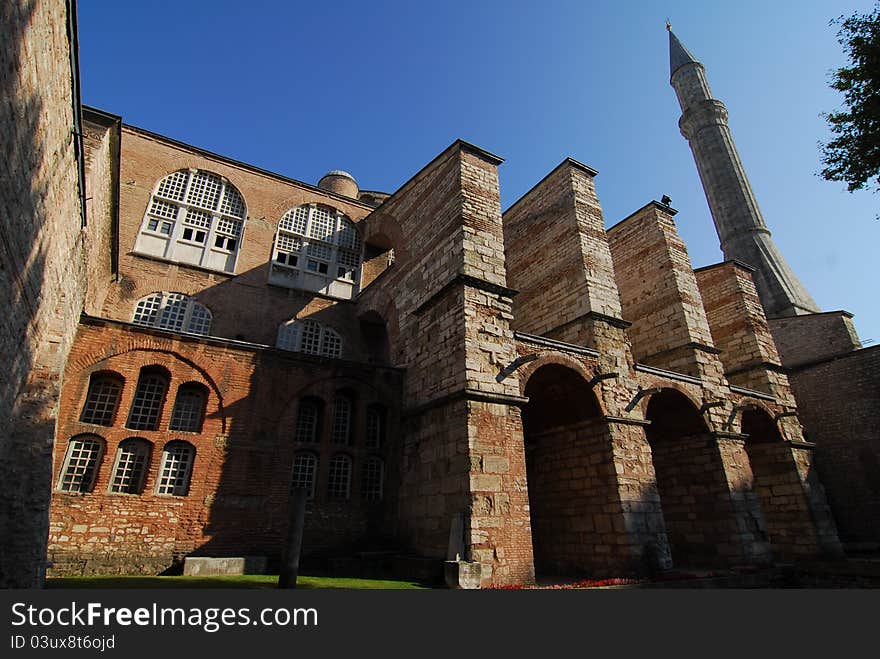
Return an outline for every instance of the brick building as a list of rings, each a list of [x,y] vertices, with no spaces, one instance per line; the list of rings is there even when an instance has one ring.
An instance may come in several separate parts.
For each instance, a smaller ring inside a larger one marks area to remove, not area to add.
[[[804,441],[798,408],[756,288],[753,268],[733,259],[694,272],[668,205],[652,200],[607,230],[591,168],[569,157],[502,214],[496,156],[460,139],[447,147],[393,194],[360,190],[351,175],[336,169],[311,186],[130,125],[105,111],[82,108],[82,157],[64,168],[69,204],[78,201],[75,173],[81,172],[89,199],[85,247],[72,280],[47,284],[83,315],[64,319],[63,381],[54,377],[54,466],[35,465],[43,498],[51,490],[47,554],[55,574],[162,572],[190,556],[279,556],[290,523],[292,487],[309,491],[303,549],[306,559],[396,556],[396,565],[425,564],[456,582],[496,587],[556,575],[614,576],[651,573],[677,566],[724,566],[841,555],[841,547],[814,461],[814,444]],[[79,103],[70,99],[53,115],[65,127]],[[64,3],[49,3],[57,20],[68,16]],[[29,546],[40,552],[38,519]],[[52,431],[42,428],[41,442],[52,447]],[[23,252],[35,238],[23,236],[17,247]],[[40,373],[37,360],[21,371]],[[2,463],[9,474],[16,456]]]

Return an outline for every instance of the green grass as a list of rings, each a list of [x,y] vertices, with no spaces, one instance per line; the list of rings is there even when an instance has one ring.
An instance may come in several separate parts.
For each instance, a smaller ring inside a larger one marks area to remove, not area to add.
[[[247,575],[202,577],[194,576],[113,576],[63,577],[51,577],[46,579],[46,589],[71,589],[75,588],[96,589],[102,588],[117,589],[151,589],[182,588],[205,589],[273,589],[277,587],[278,575]],[[351,578],[304,576],[300,575],[297,580],[297,589],[384,589],[389,590],[412,589],[424,589],[428,587],[415,582]]]

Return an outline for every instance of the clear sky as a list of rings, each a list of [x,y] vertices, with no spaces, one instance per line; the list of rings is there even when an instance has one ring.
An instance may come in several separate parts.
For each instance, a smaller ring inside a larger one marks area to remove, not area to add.
[[[125,122],[313,184],[331,168],[352,172],[362,189],[393,191],[459,136],[506,159],[499,172],[504,210],[568,155],[598,169],[597,187],[608,227],[663,193],[680,213],[675,217],[695,268],[723,260],[690,150],[678,130],[679,109],[669,79],[666,17],[683,43],[705,65],[713,95],[727,105],[733,135],[765,219],[781,251],[823,310],[851,310],[862,341],[880,341],[880,310],[877,303],[880,196],[867,191],[848,194],[843,184],[821,180],[818,142],[830,136],[820,113],[837,109],[842,98],[828,87],[831,70],[846,63],[830,18],[872,8],[869,0],[820,1],[740,0],[736,2],[622,1],[312,2],[241,0],[121,2],[78,0],[83,102],[123,116]]]

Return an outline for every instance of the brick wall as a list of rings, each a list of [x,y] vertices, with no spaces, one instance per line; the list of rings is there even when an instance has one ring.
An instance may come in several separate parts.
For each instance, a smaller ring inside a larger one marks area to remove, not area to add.
[[[57,574],[158,572],[180,562],[186,554],[279,556],[290,517],[290,493],[294,456],[300,450],[318,457],[315,494],[307,505],[303,557],[380,546],[394,534],[392,511],[396,508],[396,443],[401,379],[397,371],[271,349],[245,348],[217,339],[184,338],[167,332],[145,330],[108,321],[89,321],[81,326],[71,356],[60,410],[49,551]],[[93,489],[88,493],[65,494],[58,487],[69,440],[84,434],[98,436],[106,444]],[[171,376],[157,430],[129,430],[127,419],[141,367],[163,367]],[[143,491],[132,495],[109,492],[119,442],[135,436],[150,442],[151,454]],[[184,440],[196,447],[190,490],[184,497],[156,494],[163,447],[172,440]],[[91,373],[115,372],[125,380],[114,420],[107,426],[82,423],[79,419],[87,393]],[[201,432],[170,431],[169,421],[178,385],[195,382],[204,385],[209,394]],[[365,460],[373,455],[382,459],[386,468],[385,495],[380,502],[365,501],[362,485]],[[350,497],[333,500],[328,491],[330,460],[340,453],[352,460]],[[334,400],[343,391],[354,401],[350,443],[338,445],[332,438]],[[296,431],[299,408],[305,397],[323,401],[316,442],[299,441]],[[386,408],[385,442],[376,450],[365,445],[365,414],[368,406],[379,403]]]
[[[880,345],[850,352],[834,359],[792,370],[789,377],[808,440],[816,443],[815,460],[803,470],[810,475],[815,495],[819,496],[823,485],[836,520],[841,540],[857,549],[862,542],[876,547],[880,539],[880,418]]]

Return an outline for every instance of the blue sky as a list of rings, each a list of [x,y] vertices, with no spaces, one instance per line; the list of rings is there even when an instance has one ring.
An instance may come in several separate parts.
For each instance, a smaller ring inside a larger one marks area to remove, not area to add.
[[[843,184],[821,180],[818,141],[829,138],[821,112],[837,109],[841,99],[827,84],[832,70],[846,63],[830,18],[872,8],[869,0],[846,2],[740,0],[736,2],[573,2],[308,2],[230,1],[124,2],[78,0],[83,102],[122,115],[124,121],[313,184],[331,168],[351,171],[363,189],[393,191],[456,138],[462,138],[506,158],[500,169],[502,208],[508,207],[568,155],[599,169],[597,187],[608,227],[651,200],[669,195],[695,268],[723,259],[691,153],[677,126],[680,110],[669,82],[666,17],[683,43],[705,65],[713,93],[728,106],[732,133],[774,240],[823,310],[851,310],[862,340],[880,341],[877,277],[880,197],[868,191],[848,194]]]

